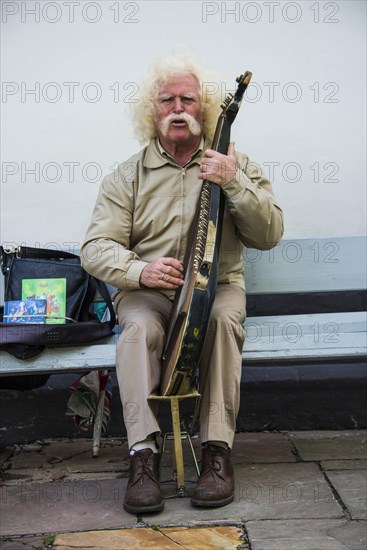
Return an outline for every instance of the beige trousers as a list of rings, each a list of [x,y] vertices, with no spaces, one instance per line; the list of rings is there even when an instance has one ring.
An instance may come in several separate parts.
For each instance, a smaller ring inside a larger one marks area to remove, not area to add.
[[[143,289],[120,294],[116,297],[115,305],[120,325],[124,330],[119,339],[116,351],[116,367],[126,429],[130,448],[136,443],[145,439],[151,434],[160,430],[156,417],[157,409],[156,402],[148,402],[148,396],[159,388],[161,364],[160,360],[165,342],[165,331],[172,304],[170,300],[157,291]],[[200,392],[202,396],[200,415],[200,432],[201,442],[212,441],[223,441],[232,447],[240,399],[240,385],[244,332],[242,325],[245,318],[245,293],[238,285],[220,284],[217,290],[200,364]]]

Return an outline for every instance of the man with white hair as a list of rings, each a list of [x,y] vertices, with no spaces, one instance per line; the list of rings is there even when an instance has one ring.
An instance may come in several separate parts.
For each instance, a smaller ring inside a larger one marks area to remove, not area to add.
[[[283,233],[283,214],[274,197],[271,185],[257,166],[250,163],[247,156],[236,152],[231,143],[226,156],[210,149],[218,111],[218,98],[206,93],[207,76],[188,57],[174,57],[157,64],[148,85],[144,86],[135,111],[135,123],[138,136],[147,146],[103,179],[81,255],[84,269],[117,288],[114,303],[120,325],[124,330],[117,344],[116,367],[131,457],[129,479],[124,501],[125,510],[135,514],[162,511],[164,504],[159,484],[159,453],[157,438],[160,434],[155,405],[148,401],[148,396],[160,386],[161,358],[165,342],[165,333],[175,291],[183,283],[184,273],[183,260],[188,241],[188,233],[195,211],[203,179],[220,186],[226,198],[222,235],[217,289],[200,365],[200,390],[202,397],[200,416],[200,432],[202,451],[201,473],[192,498],[193,506],[213,507],[226,505],[234,499],[234,479],[231,454],[239,405],[242,353],[244,339],[245,299],[242,256],[243,246],[266,250],[276,245]]]

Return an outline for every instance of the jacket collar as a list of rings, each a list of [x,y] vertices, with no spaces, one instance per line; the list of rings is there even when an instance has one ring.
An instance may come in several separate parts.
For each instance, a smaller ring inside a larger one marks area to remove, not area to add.
[[[172,157],[167,154],[159,142],[158,138],[153,138],[149,143],[147,147],[143,161],[144,167],[151,168],[157,168],[162,166],[166,164],[170,164],[175,165],[177,164]],[[200,160],[201,154],[203,150],[209,147],[204,138],[202,137],[198,148],[191,158],[187,164],[200,164]]]

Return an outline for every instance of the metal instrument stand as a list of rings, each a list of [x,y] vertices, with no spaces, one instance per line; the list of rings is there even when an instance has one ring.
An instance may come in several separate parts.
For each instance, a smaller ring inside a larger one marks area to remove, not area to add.
[[[181,432],[179,401],[188,398],[197,398],[201,396],[195,389],[192,393],[180,395],[163,396],[155,394],[151,394],[148,399],[163,401],[170,401],[173,433],[171,432],[164,435],[163,441],[162,454],[164,450],[167,438],[171,438],[173,434],[174,445],[176,474],[177,492],[178,496],[185,496],[184,469],[182,443],[182,439],[188,439],[195,464],[196,470],[199,476],[199,469],[194,451],[190,434],[187,431]]]

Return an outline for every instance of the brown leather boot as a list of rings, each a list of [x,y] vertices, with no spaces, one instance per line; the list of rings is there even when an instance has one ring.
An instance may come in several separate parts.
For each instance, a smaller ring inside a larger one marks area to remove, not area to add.
[[[202,451],[202,456],[201,473],[192,497],[191,501],[194,506],[207,507],[218,507],[226,505],[234,500],[234,473],[231,458],[231,451],[215,445],[208,444]]]
[[[160,476],[159,471],[160,455],[154,452],[150,449],[143,449],[134,453],[131,457],[130,462],[130,474],[123,504],[126,511],[134,514],[152,512],[158,512],[164,509],[164,501],[160,489],[159,480]]]

